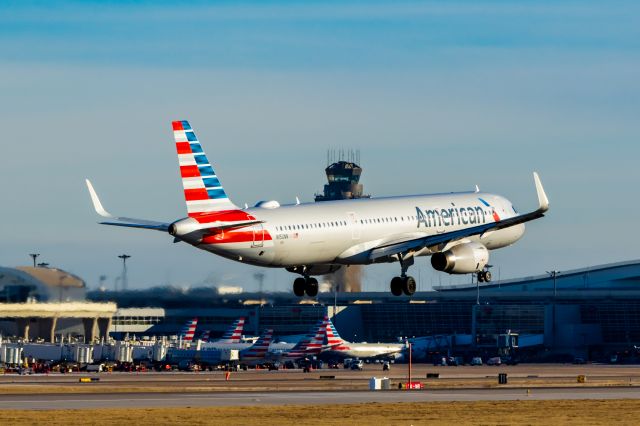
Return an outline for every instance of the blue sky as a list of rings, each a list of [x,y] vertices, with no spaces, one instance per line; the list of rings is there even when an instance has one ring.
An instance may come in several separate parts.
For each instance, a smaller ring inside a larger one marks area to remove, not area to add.
[[[131,253],[130,284],[138,288],[156,284],[192,285],[219,283],[252,287],[254,268],[227,261],[180,244],[161,234],[98,227],[82,179],[90,176],[108,209],[116,213],[170,221],[185,214],[169,121],[189,118],[232,199],[239,204],[271,199],[292,203],[296,196],[308,201],[323,185],[327,148],[342,147],[361,149],[365,189],[376,196],[463,190],[479,184],[482,189],[506,195],[523,211],[535,205],[531,170],[539,170],[553,206],[547,218],[529,225],[527,235],[515,246],[491,254],[502,279],[640,257],[636,242],[640,144],[640,6],[632,2],[408,2],[192,2],[187,6],[164,2],[7,2],[0,3],[0,121],[3,129],[0,192],[3,202],[0,263],[11,266],[29,263],[28,252],[41,252],[43,260],[82,275],[92,287],[103,273],[111,284],[121,268],[116,254]],[[421,259],[412,271],[423,290],[434,284],[467,281],[432,272],[428,259]],[[397,267],[369,266],[365,289],[384,290]],[[292,275],[268,269],[266,285],[276,290],[288,290]]]

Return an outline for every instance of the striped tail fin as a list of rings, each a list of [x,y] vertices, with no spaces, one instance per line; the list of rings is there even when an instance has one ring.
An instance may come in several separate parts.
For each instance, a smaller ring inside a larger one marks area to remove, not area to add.
[[[306,347],[305,352],[312,354],[319,354],[322,350],[325,337],[327,330],[327,324],[329,321],[328,316],[325,316],[323,320],[319,323],[315,334]]]
[[[219,341],[219,342],[224,343],[240,343],[243,332],[243,330],[245,323],[245,317],[240,317],[242,318],[237,319],[225,333]]]
[[[302,357],[310,353],[316,353],[316,348],[318,349],[317,352],[321,351],[326,327],[323,320],[319,320],[310,332],[288,351],[288,356],[298,356]]]
[[[347,342],[341,338],[335,327],[331,321],[327,319],[325,328],[326,332],[326,336],[327,344],[330,348],[337,349],[343,349],[347,348],[345,345]]]
[[[263,333],[258,339],[255,344],[245,350],[241,351],[241,358],[248,359],[261,359],[265,357],[267,353],[270,346],[273,334],[273,329],[266,329]]]
[[[174,136],[175,140],[188,215],[195,216],[204,213],[238,209],[229,199],[193,130],[188,121],[183,120],[172,122]]]
[[[188,321],[186,325],[181,329],[180,334],[181,337],[184,342],[192,342],[195,335],[195,333],[197,326],[198,318],[191,319],[193,320]]]

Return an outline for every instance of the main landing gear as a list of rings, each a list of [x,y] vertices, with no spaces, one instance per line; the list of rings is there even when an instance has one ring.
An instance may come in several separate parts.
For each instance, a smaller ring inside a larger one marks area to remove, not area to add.
[[[391,293],[395,296],[400,296],[403,294],[410,296],[414,294],[416,290],[416,282],[414,278],[406,275],[409,266],[411,266],[414,262],[413,256],[406,258],[402,255],[399,255],[399,259],[401,267],[401,275],[395,277],[391,280],[390,285]]]
[[[410,276],[395,276],[391,281],[390,286],[392,294],[396,296],[400,296],[404,293],[406,295],[410,296],[414,294],[416,290],[416,283],[414,278]]]
[[[293,285],[293,291],[295,295],[299,297],[303,297],[306,293],[309,297],[313,297],[317,296],[318,292],[318,280],[312,277],[304,276],[306,277],[300,277],[295,279]]]
[[[484,270],[477,273],[477,281],[480,282],[491,282],[492,276],[491,272],[488,270]]]

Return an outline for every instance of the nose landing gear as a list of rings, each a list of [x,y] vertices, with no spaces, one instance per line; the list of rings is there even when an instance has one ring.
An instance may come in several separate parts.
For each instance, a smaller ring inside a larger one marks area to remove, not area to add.
[[[304,277],[300,277],[295,279],[293,285],[293,291],[295,295],[299,297],[303,297],[306,293],[309,297],[313,297],[317,296],[318,292],[318,280],[312,277],[306,276]]]

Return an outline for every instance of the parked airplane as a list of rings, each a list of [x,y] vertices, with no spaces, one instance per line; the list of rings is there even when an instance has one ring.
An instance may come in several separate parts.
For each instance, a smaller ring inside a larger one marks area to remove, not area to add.
[[[193,318],[192,320],[188,321],[185,325],[181,330],[179,335],[183,342],[188,343],[192,342],[194,338],[196,329],[197,328],[198,318]]]
[[[214,342],[226,344],[232,344],[241,343],[242,335],[245,322],[245,318],[241,317],[233,322],[232,324],[223,335],[221,338],[214,341],[211,340],[211,330],[206,330],[201,334],[200,340],[204,343],[212,343]]]
[[[291,348],[291,349],[279,352],[270,352],[268,357],[272,360],[282,362],[291,361],[295,361],[306,358],[319,355],[323,348],[324,340],[326,332],[326,323],[328,319],[326,316],[325,319],[318,322],[307,335]]]
[[[235,320],[228,330],[224,333],[222,337],[216,341],[216,343],[227,344],[234,344],[241,343],[245,321],[245,317],[240,317],[239,319]]]
[[[400,356],[401,352],[406,348],[405,344],[395,343],[356,343],[348,342],[341,338],[332,322],[329,319],[326,323],[326,337],[327,349],[323,351],[323,356],[330,359],[335,358],[388,359],[394,359]]]
[[[263,333],[253,345],[248,348],[239,351],[240,363],[244,365],[259,365],[269,361],[266,359],[273,334],[273,329],[266,329]]]
[[[328,274],[344,266],[399,261],[401,274],[390,281],[391,293],[411,295],[416,291],[416,281],[406,273],[417,256],[431,256],[431,263],[436,270],[454,274],[476,273],[479,281],[490,281],[492,275],[486,268],[489,261],[489,251],[511,245],[524,235],[524,223],[542,217],[550,205],[537,173],[533,173],[539,207],[530,213],[518,214],[510,201],[501,196],[478,191],[440,194],[333,201],[282,206],[276,201],[261,201],[252,208],[241,209],[231,202],[189,123],[185,121],[173,121],[173,127],[188,216],[170,223],[114,216],[104,209],[90,181],[86,181],[96,213],[108,219],[101,224],[157,230],[170,233],[176,242],[185,242],[203,250],[240,262],[259,266],[282,268],[302,276],[294,280],[293,289],[295,295],[315,297],[318,291],[318,280],[311,276]]]

